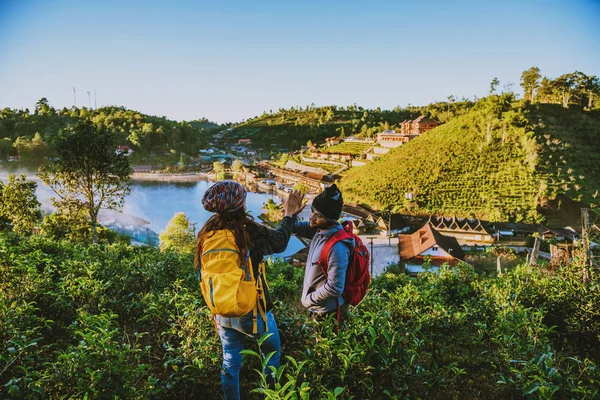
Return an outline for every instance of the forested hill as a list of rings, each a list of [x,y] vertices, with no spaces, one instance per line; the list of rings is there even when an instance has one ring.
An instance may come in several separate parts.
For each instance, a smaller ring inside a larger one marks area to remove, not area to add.
[[[399,128],[402,121],[424,115],[434,118],[441,122],[447,121],[468,111],[474,103],[466,99],[456,102],[452,98],[452,102],[440,102],[421,107],[394,108],[393,110],[369,109],[354,105],[345,107],[331,106],[317,107],[313,105],[304,107],[293,107],[289,109],[280,109],[275,112],[271,110],[237,125],[228,135],[231,139],[249,138],[256,146],[267,146],[272,145],[291,150],[296,150],[309,141],[315,142],[323,142],[326,137],[358,135],[362,137],[373,137],[382,130]]]
[[[55,139],[65,127],[76,124],[79,120],[89,119],[97,125],[106,127],[118,135],[119,144],[131,146],[136,152],[144,154],[173,151],[189,153],[191,149],[195,152],[206,144],[210,138],[209,132],[219,126],[205,118],[187,122],[180,122],[161,117],[147,115],[121,107],[105,107],[94,109],[71,107],[73,108],[54,109],[44,97],[36,103],[34,111],[24,110],[15,110],[7,108],[0,110],[0,159],[5,160],[11,155],[19,154],[23,162],[36,163],[51,153]]]
[[[600,111],[584,111],[579,108],[567,108],[554,104],[532,104],[514,100],[511,93],[491,96],[478,102],[471,111],[382,156],[367,167],[352,169],[342,180],[341,184],[347,199],[367,203],[381,208],[394,207],[417,213],[455,214],[462,216],[475,216],[491,220],[537,221],[541,219],[540,208],[561,192],[574,199],[597,205],[600,201]]]

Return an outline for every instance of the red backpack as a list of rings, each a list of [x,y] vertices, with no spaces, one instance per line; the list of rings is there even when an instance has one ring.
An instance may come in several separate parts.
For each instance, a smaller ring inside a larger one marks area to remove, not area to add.
[[[328,276],[327,272],[328,268],[327,259],[332,247],[339,241],[349,238],[353,238],[355,243],[352,251],[350,260],[346,274],[345,284],[342,296],[345,301],[351,305],[355,306],[360,303],[367,293],[371,277],[369,269],[370,261],[370,255],[368,250],[359,237],[353,233],[353,222],[347,221],[342,224],[343,229],[335,233],[325,244],[322,249],[319,263],[325,276]]]

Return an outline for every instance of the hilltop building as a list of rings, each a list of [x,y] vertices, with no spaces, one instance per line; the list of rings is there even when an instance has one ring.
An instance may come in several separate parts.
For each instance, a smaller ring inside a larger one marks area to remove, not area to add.
[[[401,123],[401,133],[407,135],[420,135],[424,133],[429,130],[433,129],[439,125],[437,121],[433,119],[427,118],[424,116],[420,116],[414,120],[406,120]]]
[[[393,148],[398,147],[406,143],[424,133],[438,126],[440,124],[435,120],[431,119],[421,116],[414,120],[406,120],[401,123],[400,133],[393,130],[387,130],[377,135],[377,141],[380,146],[387,148]]]

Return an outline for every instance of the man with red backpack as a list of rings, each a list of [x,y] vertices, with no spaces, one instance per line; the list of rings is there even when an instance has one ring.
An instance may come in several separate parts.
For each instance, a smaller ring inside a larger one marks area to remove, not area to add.
[[[313,199],[309,222],[295,222],[292,232],[299,236],[312,239],[308,254],[305,271],[301,302],[309,311],[311,318],[318,320],[323,319],[334,313],[339,323],[348,317],[349,305],[357,305],[366,293],[370,280],[368,267],[369,261],[369,254],[359,237],[352,233],[352,224],[344,226],[338,222],[342,211],[343,199],[340,191],[334,183]]]

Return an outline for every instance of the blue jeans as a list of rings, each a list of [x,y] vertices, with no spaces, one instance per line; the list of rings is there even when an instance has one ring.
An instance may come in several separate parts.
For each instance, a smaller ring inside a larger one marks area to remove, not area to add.
[[[218,327],[219,335],[222,343],[223,353],[222,376],[221,374],[222,387],[226,400],[240,400],[239,375],[242,363],[242,354],[240,353],[244,348],[244,340],[247,336],[258,340],[263,334],[272,334],[269,338],[263,342],[259,349],[264,358],[271,352],[275,352],[267,364],[266,369],[263,373],[268,376],[267,380],[270,385],[274,382],[270,365],[278,369],[280,365],[281,349],[279,332],[272,311],[266,312],[268,333],[265,328],[265,322],[259,314],[257,317],[257,334],[252,334],[252,313],[243,317],[229,318],[217,315],[215,317]]]

